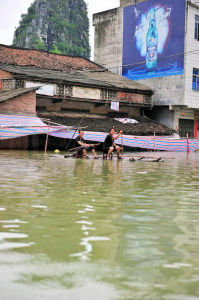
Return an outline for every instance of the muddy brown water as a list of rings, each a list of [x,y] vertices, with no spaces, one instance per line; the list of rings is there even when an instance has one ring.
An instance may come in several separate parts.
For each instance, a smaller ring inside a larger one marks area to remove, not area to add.
[[[168,299],[181,300],[199,300],[199,153],[156,153],[164,158],[164,163],[129,162],[127,158],[120,161],[84,160],[64,159],[62,153],[57,158],[50,153],[34,152],[0,151],[0,300],[41,300],[45,299],[74,300],[141,300],[145,299],[154,300]]]

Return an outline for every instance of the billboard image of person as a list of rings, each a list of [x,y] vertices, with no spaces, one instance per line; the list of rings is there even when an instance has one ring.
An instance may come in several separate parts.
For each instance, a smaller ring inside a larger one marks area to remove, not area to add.
[[[185,0],[149,0],[138,4],[129,6],[124,8],[123,41],[123,76],[134,80],[184,74],[184,52],[185,30]]]

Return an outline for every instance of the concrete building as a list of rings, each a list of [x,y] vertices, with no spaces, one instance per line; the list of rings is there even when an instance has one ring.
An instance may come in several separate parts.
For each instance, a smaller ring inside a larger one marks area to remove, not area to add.
[[[183,44],[183,52],[179,54],[176,46],[176,50],[170,55],[183,56],[183,72],[179,74],[159,76],[149,78],[135,78],[138,82],[144,84],[154,91],[153,101],[154,107],[146,112],[146,115],[163,124],[178,131],[181,136],[185,136],[187,132],[191,137],[198,137],[199,103],[199,13],[199,5],[193,1],[188,1],[184,0],[184,12],[182,7],[182,20],[185,15],[185,22],[182,27],[181,41]],[[93,26],[95,26],[95,38],[94,61],[114,72],[122,74],[124,66],[124,45],[125,23],[124,16],[127,8],[136,10],[148,5],[157,5],[155,0],[145,1],[120,0],[120,7],[99,13],[93,15]],[[171,36],[181,25],[181,23],[170,24]],[[169,0],[164,0],[163,3],[167,9],[167,14],[172,13],[169,5],[173,2]],[[176,16],[179,9],[176,9]]]

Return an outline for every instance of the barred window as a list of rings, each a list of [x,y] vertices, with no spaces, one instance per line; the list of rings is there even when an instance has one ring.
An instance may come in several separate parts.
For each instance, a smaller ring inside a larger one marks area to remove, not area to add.
[[[62,84],[58,84],[57,86],[56,84],[56,95],[63,96],[72,96],[72,86],[67,86]]]
[[[15,89],[18,89],[26,87],[25,86],[24,80],[18,79],[16,79],[15,82]]]
[[[7,90],[11,90],[15,88],[15,83],[14,79],[2,79],[2,90],[6,91]]]
[[[147,104],[152,105],[152,97],[149,95],[145,95],[144,98],[144,104]]]
[[[56,86],[56,94],[62,96],[64,95],[64,85],[60,84],[59,84],[57,85]]]
[[[72,86],[65,86],[65,92],[64,90],[65,94],[65,95],[70,96],[72,96]]]
[[[101,91],[101,99],[104,100],[116,100],[117,96],[117,95],[116,91],[103,89]]]

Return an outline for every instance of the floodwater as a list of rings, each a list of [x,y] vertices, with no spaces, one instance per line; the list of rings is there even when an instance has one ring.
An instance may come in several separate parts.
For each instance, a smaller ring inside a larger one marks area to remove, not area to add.
[[[45,155],[41,152],[28,152],[0,151],[0,300],[7,300],[131,300],[199,300],[199,153],[160,153],[166,159],[159,163],[121,161],[83,160],[64,159],[62,155],[53,157],[51,152]]]

